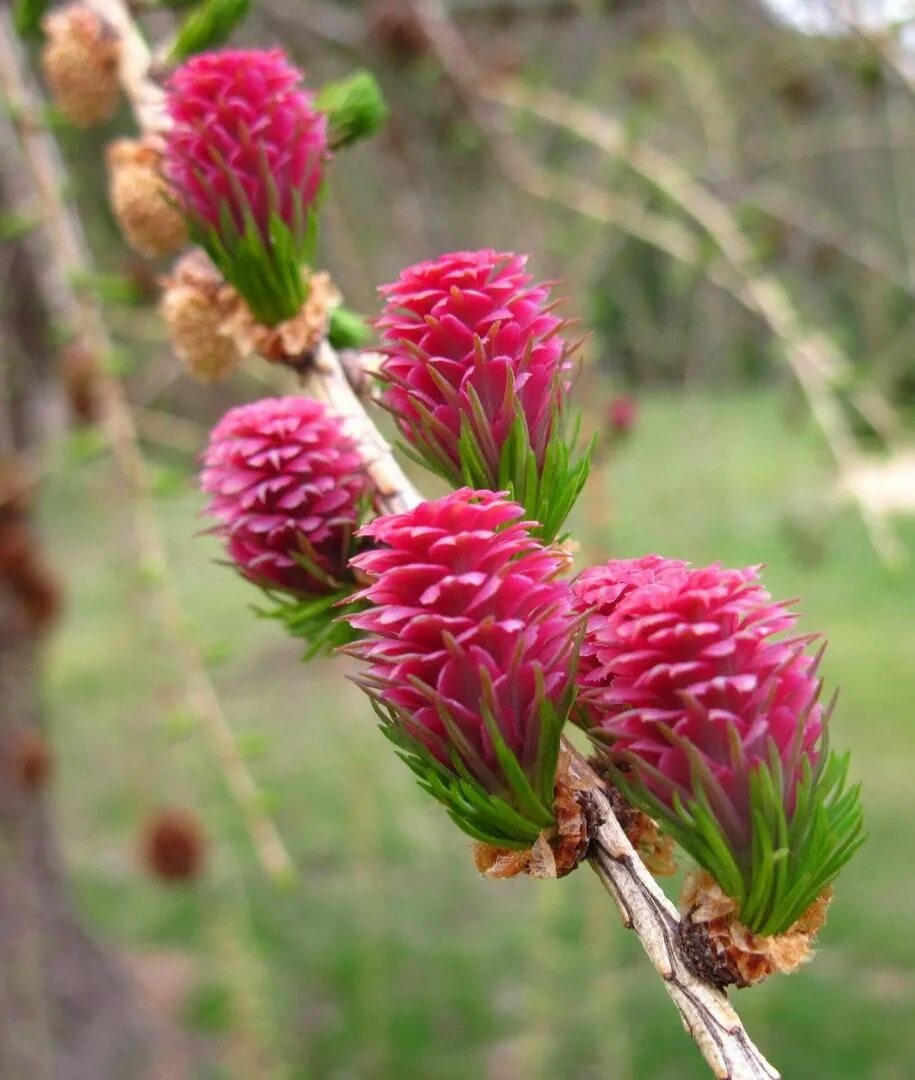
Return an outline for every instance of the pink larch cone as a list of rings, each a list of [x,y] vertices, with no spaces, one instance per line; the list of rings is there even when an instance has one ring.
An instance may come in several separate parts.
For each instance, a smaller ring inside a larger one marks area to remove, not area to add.
[[[230,410],[213,430],[205,456],[200,487],[211,496],[209,513],[217,523],[215,531],[224,538],[228,553],[240,571],[255,583],[301,595],[325,594],[339,589],[352,549],[352,539],[371,486],[354,443],[343,431],[340,421],[319,403],[301,396],[259,400]]]
[[[297,237],[306,224],[302,213],[316,201],[328,155],[327,117],[314,107],[314,95],[301,87],[302,75],[281,49],[251,50],[228,49],[194,56],[174,72],[167,85],[167,109],[172,122],[167,134],[163,171],[188,217],[220,230],[225,207],[239,232],[244,232],[249,212],[265,242],[269,237],[270,217],[274,212]]]
[[[567,390],[566,377],[570,368],[569,349],[559,335],[565,323],[553,313],[548,285],[532,285],[532,276],[524,269],[527,257],[488,250],[450,253],[404,270],[396,282],[381,288],[386,307],[377,322],[387,356],[381,372],[387,381],[383,401],[397,419],[404,436],[445,474],[461,480],[460,438],[463,424],[471,423],[493,483],[497,483],[499,456],[519,411],[523,415],[538,465],[556,431]]]
[[[566,567],[563,555],[531,538],[521,507],[492,492],[463,489],[406,513],[380,518],[362,530],[378,547],[355,558],[352,565],[372,582],[360,595],[369,609],[350,618],[351,625],[368,635],[349,649],[367,664],[359,682],[390,715],[395,726],[451,773],[469,775],[483,790],[511,801],[512,783],[494,740],[486,714],[545,806],[548,823],[559,734],[573,691],[577,620],[568,586],[556,577]],[[544,761],[553,763],[543,776],[537,773]]]
[[[596,734],[609,741],[612,757],[634,771],[635,778],[673,813],[676,797],[690,803],[699,786],[705,790],[736,852],[745,850],[751,838],[750,776],[755,766],[768,761],[773,746],[782,766],[785,804],[790,814],[805,758],[815,761],[823,721],[816,655],[804,650],[810,640],[793,633],[797,616],[773,599],[759,582],[758,569],[691,568],[682,562],[651,556],[638,560],[619,560],[585,571],[572,585],[581,609],[589,611],[579,675],[580,692]]]

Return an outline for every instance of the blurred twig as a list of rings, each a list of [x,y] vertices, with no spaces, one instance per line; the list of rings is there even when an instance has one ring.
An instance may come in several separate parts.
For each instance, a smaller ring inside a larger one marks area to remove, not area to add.
[[[851,232],[845,223],[835,217],[820,204],[814,203],[803,194],[765,179],[749,188],[745,196],[746,201],[817,241],[830,245],[845,258],[889,282],[910,295],[915,296],[915,282],[886,248],[872,237]]]
[[[100,370],[98,382],[102,430],[127,485],[138,564],[155,597],[162,626],[174,644],[181,664],[187,705],[209,734],[228,787],[243,815],[261,865],[273,879],[286,879],[293,868],[288,852],[264,806],[259,789],[241,755],[199,649],[190,632],[169,568],[165,541],[152,499],[149,472],[141,451],[134,419],[120,381]],[[31,83],[26,63],[6,10],[0,11],[0,89],[15,110],[21,146],[43,210],[43,220],[53,242],[53,250],[41,269],[50,308],[57,312],[61,331],[88,347],[101,362],[110,354],[111,344],[97,302],[87,289],[77,293],[72,282],[85,277],[92,264],[78,218],[64,200],[66,172],[54,139],[38,122],[40,98]],[[158,103],[139,79],[132,84],[143,115],[152,120],[159,116]],[[105,9],[112,8],[106,0],[98,0]],[[136,48],[126,54],[137,56]]]
[[[509,134],[493,132],[493,120],[482,106],[485,100],[513,110],[525,111],[567,131],[620,160],[678,205],[712,240],[726,265],[727,273],[716,271],[713,259],[705,271],[765,322],[785,355],[843,478],[856,467],[861,453],[833,389],[851,377],[852,365],[828,336],[805,326],[789,295],[777,278],[759,268],[754,248],[741,229],[729,207],[666,154],[632,138],[617,120],[556,90],[529,88],[513,78],[488,78],[449,19],[440,0],[410,0],[441,64],[463,96],[471,115],[482,129],[503,165],[533,193],[562,202],[578,212],[615,225],[696,266],[703,263],[702,246],[691,232],[652,214],[648,233],[636,214],[621,214],[612,196],[574,178],[548,173],[522,157],[523,151]],[[904,559],[904,550],[888,519],[858,499],[858,510],[877,555],[887,565],[896,565]]]

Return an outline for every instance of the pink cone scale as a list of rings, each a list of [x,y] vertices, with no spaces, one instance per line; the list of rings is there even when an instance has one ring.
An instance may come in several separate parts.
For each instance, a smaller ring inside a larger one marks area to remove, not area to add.
[[[348,649],[367,665],[358,680],[387,718],[387,734],[416,758],[412,764],[430,790],[445,802],[460,825],[477,837],[515,845],[530,844],[552,820],[552,793],[560,730],[573,694],[577,620],[568,585],[556,579],[566,565],[563,556],[532,538],[521,507],[493,492],[463,489],[409,512],[380,518],[361,531],[376,547],[355,557],[351,565],[371,582],[358,596],[367,607],[348,621],[366,636]],[[464,813],[460,798],[449,797],[463,777],[482,795],[480,813]],[[486,818],[494,806],[493,795],[509,810],[500,824]]]
[[[336,418],[321,404],[301,396],[260,400],[231,409],[214,428],[205,454],[200,486],[210,497],[208,513],[216,522],[214,531],[224,539],[229,557],[244,576],[259,585],[299,596],[323,595],[340,590],[352,549],[352,538],[369,495],[369,483],[357,449]]]
[[[376,323],[386,356],[381,373],[385,383],[383,403],[395,417],[406,440],[430,467],[455,484],[471,480],[476,487],[495,487],[507,473],[515,496],[531,516],[542,522],[536,506],[524,497],[503,457],[519,423],[523,424],[521,439],[525,453],[530,452],[535,473],[544,474],[549,446],[560,439],[568,392],[569,348],[560,335],[565,324],[553,311],[548,285],[534,284],[524,256],[486,249],[451,253],[405,269],[396,282],[381,288],[386,307]],[[531,472],[526,458],[517,468]]]
[[[773,829],[791,826],[800,800],[808,813],[811,794],[798,792],[823,771],[822,739],[828,714],[820,703],[819,653],[811,650],[812,637],[798,636],[794,611],[774,600],[761,583],[758,569],[694,568],[682,562],[649,555],[646,559],[612,561],[584,572],[572,585],[580,611],[588,613],[579,672],[579,697],[594,736],[607,746],[611,760],[621,767],[620,779],[701,863],[708,830],[684,828],[683,808],[692,812],[700,802],[708,811],[709,821],[730,852],[730,861],[705,867],[729,880],[719,882],[742,901],[751,894],[761,839],[757,814],[775,814]],[[758,919],[778,922],[775,899]],[[797,881],[804,875],[787,854],[786,865]],[[787,830],[773,845],[790,847]]]
[[[280,49],[252,50],[231,49],[194,56],[175,71],[167,84],[167,107],[171,123],[167,135],[164,171],[187,213],[219,230],[224,205],[229,210],[239,232],[244,230],[249,210],[264,238],[268,236],[271,213],[276,213],[290,229],[296,224],[297,204],[306,209],[316,200],[328,154],[327,117],[314,107],[314,95],[302,87],[302,74]]]

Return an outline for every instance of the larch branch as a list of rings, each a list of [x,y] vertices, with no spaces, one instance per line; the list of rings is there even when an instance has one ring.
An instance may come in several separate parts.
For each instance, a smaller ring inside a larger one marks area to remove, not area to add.
[[[615,900],[626,924],[637,934],[650,961],[660,975],[686,1029],[719,1079],[724,1080],[777,1080],[779,1074],[754,1046],[724,993],[692,975],[678,944],[676,911],[632,848],[604,793],[603,782],[569,746],[580,780],[591,796],[599,823],[589,858],[602,883]],[[364,355],[362,363],[347,363],[325,342],[303,376],[303,390],[336,409],[363,451],[365,464],[377,487],[381,509],[391,513],[404,510],[416,505],[422,498],[397,464],[390,449],[363,406],[370,386],[364,370],[372,358]],[[131,46],[123,61],[138,67],[125,74],[125,82],[141,128],[145,116],[162,125],[161,91],[149,81],[150,53],[133,25],[130,31]],[[87,0],[98,11],[122,32],[130,16],[122,0]],[[440,25],[441,11],[436,3],[417,2],[413,5],[426,22]]]

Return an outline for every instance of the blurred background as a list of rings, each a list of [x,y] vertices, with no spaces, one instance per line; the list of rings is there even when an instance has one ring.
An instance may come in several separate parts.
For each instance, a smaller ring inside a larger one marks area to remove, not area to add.
[[[841,688],[833,740],[854,748],[853,773],[863,782],[869,841],[842,876],[814,964],[735,998],[749,1032],[787,1077],[902,1079],[915,1075],[915,864],[911,857],[915,676],[915,4],[786,0],[419,0],[258,0],[239,41],[284,44],[316,84],[363,66],[375,72],[392,106],[387,130],[333,165],[323,222],[323,259],[354,309],[377,311],[375,289],[406,265],[450,249],[489,246],[529,252],[535,275],[557,280],[586,338],[578,390],[586,432],[599,434],[599,459],[572,522],[580,563],[649,552],[736,565],[762,563],[777,597],[801,597],[806,628],[827,632],[826,681]],[[17,702],[45,725],[44,745],[20,751],[49,805],[67,889],[58,981],[77,1019],[87,970],[106,986],[111,961],[134,977],[106,1000],[110,1018],[129,1002],[161,1077],[491,1078],[700,1078],[707,1074],[656,977],[594,877],[584,869],[560,883],[480,881],[461,837],[390,751],[340,660],[300,664],[298,647],[251,610],[254,592],[220,564],[218,545],[202,533],[194,464],[211,425],[229,405],[289,386],[263,363],[214,388],[192,383],[168,348],[156,309],[158,267],[127,253],[105,206],[104,144],[132,126],[126,113],[107,129],[86,135],[55,127],[96,268],[78,285],[102,304],[114,343],[107,370],[123,378],[151,483],[142,500],[123,484],[79,358],[56,356],[30,292],[27,261],[35,207],[9,116],[0,127],[0,337],[5,461],[38,416],[45,439],[29,448],[29,474],[40,481],[34,543],[60,583],[64,616],[40,648],[40,689],[31,648],[4,634],[7,744]],[[42,839],[37,876],[11,871],[20,842],[2,780],[0,909],[16,913],[17,938],[0,940],[23,974],[0,1001],[0,1021],[41,1054],[42,995],[28,981],[36,897],[58,873],[52,844]],[[211,684],[296,867],[280,887],[266,878],[213,748]],[[167,570],[136,538],[163,533]],[[171,16],[152,11],[147,25],[164,33]]]

